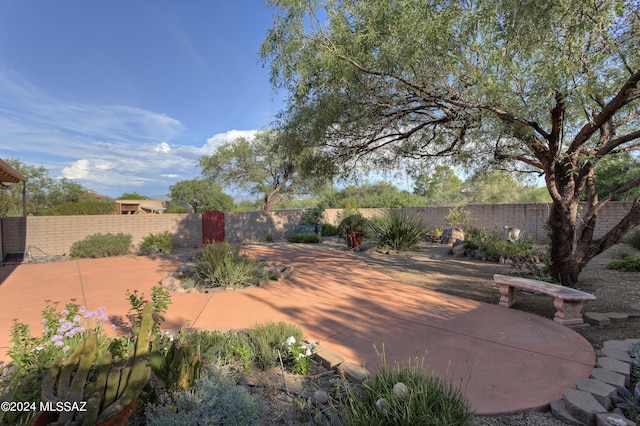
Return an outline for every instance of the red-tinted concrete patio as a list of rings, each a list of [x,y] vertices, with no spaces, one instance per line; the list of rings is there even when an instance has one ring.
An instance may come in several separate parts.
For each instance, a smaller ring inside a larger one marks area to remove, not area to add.
[[[349,361],[366,365],[371,372],[381,363],[375,349],[384,347],[388,362],[403,362],[426,354],[425,363],[439,375],[447,374],[464,388],[477,414],[509,413],[525,409],[545,407],[550,401],[561,398],[565,388],[574,388],[578,379],[588,377],[595,362],[595,351],[584,338],[570,329],[535,315],[447,295],[400,283],[371,269],[353,254],[303,245],[284,245],[276,247],[246,246],[250,255],[295,266],[295,273],[286,281],[244,290],[207,294],[173,294],[164,326],[175,330],[187,324],[199,328],[241,328],[267,321],[287,321],[300,325],[310,340],[315,340],[340,353]],[[124,318],[129,308],[126,290],[136,290],[150,296],[152,287],[180,265],[178,258],[122,257],[0,267],[0,347],[7,348],[10,343],[10,328],[14,319],[31,324],[34,336],[42,331],[41,313],[47,298],[64,304],[73,298],[90,310],[105,306],[110,316]],[[0,359],[9,361],[3,348]]]

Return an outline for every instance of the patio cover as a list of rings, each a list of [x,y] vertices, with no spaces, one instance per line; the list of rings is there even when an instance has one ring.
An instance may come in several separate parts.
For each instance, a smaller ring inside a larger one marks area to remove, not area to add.
[[[27,178],[25,177],[14,169],[11,166],[1,159],[0,160],[0,183],[18,183],[23,182],[22,196],[23,212],[23,216],[26,216],[26,186]]]

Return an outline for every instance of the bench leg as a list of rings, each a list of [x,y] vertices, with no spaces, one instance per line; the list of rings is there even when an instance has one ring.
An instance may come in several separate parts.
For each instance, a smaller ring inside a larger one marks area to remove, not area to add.
[[[505,307],[509,308],[515,304],[515,288],[507,285],[500,285],[499,289],[500,295],[500,300],[499,305]]]
[[[554,299],[554,305],[557,311],[555,314],[554,321],[564,325],[575,325],[584,323],[581,313],[584,303],[583,301],[569,302],[559,298]]]

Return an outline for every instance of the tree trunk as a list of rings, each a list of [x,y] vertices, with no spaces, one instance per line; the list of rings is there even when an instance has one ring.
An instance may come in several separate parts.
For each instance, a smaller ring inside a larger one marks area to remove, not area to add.
[[[576,209],[559,202],[554,202],[549,215],[548,224],[550,263],[548,272],[550,276],[558,280],[565,286],[573,287],[577,284],[578,276],[585,264],[580,259],[573,256],[574,240],[576,225]]]

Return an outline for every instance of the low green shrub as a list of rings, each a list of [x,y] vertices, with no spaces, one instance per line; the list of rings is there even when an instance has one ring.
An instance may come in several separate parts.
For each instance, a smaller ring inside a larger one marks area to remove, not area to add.
[[[315,234],[297,233],[287,237],[287,240],[292,243],[319,243],[323,241],[322,236]]]
[[[57,216],[64,215],[108,215],[116,212],[116,204],[103,201],[86,201],[82,202],[70,202],[57,205],[48,209],[43,212],[43,215]]]
[[[200,253],[196,257],[196,265],[194,274],[198,284],[207,287],[222,287],[227,288],[244,287],[254,285],[259,282],[260,274],[256,271],[260,265],[259,262],[240,252],[239,248],[232,248],[227,242],[210,244]]]
[[[141,243],[141,251],[146,254],[159,253],[170,253],[173,247],[173,242],[170,236],[168,230],[160,233],[155,234],[151,233],[148,236],[144,237]]]
[[[145,408],[146,424],[158,426],[181,425],[231,424],[238,425],[260,425],[262,402],[258,397],[252,395],[243,387],[235,383],[218,369],[213,367],[205,369],[202,376],[191,391],[181,391],[161,394],[159,404],[148,403]]]
[[[303,336],[302,330],[296,325],[283,322],[274,323],[270,322],[257,325],[247,331],[255,362],[260,369],[265,370],[277,364],[278,360],[278,349],[284,358],[286,356],[287,342],[288,338],[293,337],[296,342],[302,342]]]
[[[358,232],[365,236],[366,236],[369,229],[369,220],[362,215],[361,213],[357,212],[343,218],[340,223],[338,227],[338,235],[344,238],[352,232]]]
[[[640,229],[638,229],[626,235],[623,239],[624,242],[630,245],[634,248],[638,250],[640,250]]]
[[[165,214],[177,214],[190,213],[189,209],[185,207],[178,204],[171,204],[169,208],[165,211]]]
[[[624,257],[626,258],[613,260],[605,265],[605,268],[625,272],[640,272],[640,258],[632,257]]]
[[[635,254],[638,253],[637,250],[630,246],[625,244],[620,244],[612,247],[607,251],[613,259],[623,259],[627,257],[634,257]]]
[[[117,233],[119,234],[102,234],[98,233],[89,236],[82,240],[74,242],[69,253],[72,257],[85,258],[96,258],[114,256],[118,256],[126,254],[130,248],[132,243],[132,236],[129,234]]]
[[[338,227],[331,224],[325,224],[322,224],[322,236],[324,237],[331,236],[335,236],[339,235]]]
[[[462,390],[453,386],[451,382],[432,374],[425,373],[424,359],[420,360],[410,361],[405,365],[396,364],[393,368],[388,368],[383,355],[383,366],[369,379],[359,386],[345,388],[345,398],[337,402],[344,425],[431,425],[436,426],[465,425],[469,424],[473,416],[469,403]]]
[[[388,215],[370,220],[370,227],[373,231],[374,237],[378,239],[378,246],[384,249],[399,251],[410,249],[428,233],[428,229],[423,224],[419,217],[402,213],[392,212]]]

